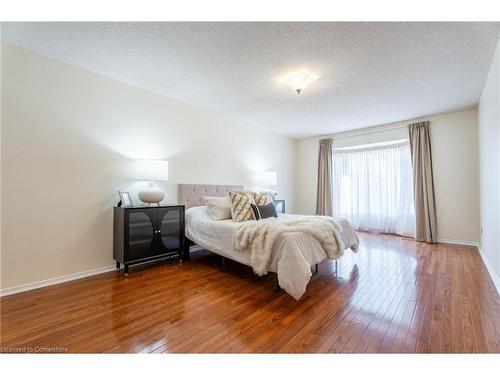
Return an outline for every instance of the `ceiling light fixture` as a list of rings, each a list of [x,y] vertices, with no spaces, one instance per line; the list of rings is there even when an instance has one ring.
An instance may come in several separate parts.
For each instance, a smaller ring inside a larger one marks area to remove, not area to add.
[[[320,76],[315,73],[311,73],[308,69],[303,68],[290,72],[280,77],[280,81],[288,85],[299,94],[310,84],[318,79]]]

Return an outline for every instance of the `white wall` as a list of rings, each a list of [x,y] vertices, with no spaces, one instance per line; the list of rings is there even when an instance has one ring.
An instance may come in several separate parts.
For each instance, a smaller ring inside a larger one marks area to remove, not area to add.
[[[13,47],[2,45],[2,136],[1,140],[2,158],[2,218],[1,289],[112,265],[112,207],[118,202],[117,189],[137,191],[139,185],[134,180],[134,158],[163,158],[169,161],[169,181],[161,184],[167,193],[167,201],[176,203],[177,183],[239,184],[247,182],[247,176],[253,170],[276,170],[278,174],[278,191],[287,201],[287,209],[294,210],[294,168],[296,141],[288,138],[233,122],[229,119],[117,81]]]
[[[356,135],[359,131],[352,131],[353,137],[341,138],[334,141],[334,147],[342,147],[408,138],[408,132],[406,128],[382,130],[417,121],[429,120],[431,124],[431,138],[435,185],[435,190],[439,240],[444,242],[448,241],[470,243],[476,244],[479,239],[479,217],[478,154],[477,109],[462,111],[433,116],[386,125],[374,128],[382,131],[370,134]],[[297,187],[298,191],[296,202],[297,212],[304,214],[313,214],[315,210],[317,175],[318,141],[321,137],[299,140],[298,153]]]
[[[500,292],[500,42],[499,42],[479,104],[479,137],[480,159],[480,223],[483,229],[480,242],[480,246],[483,257]]]

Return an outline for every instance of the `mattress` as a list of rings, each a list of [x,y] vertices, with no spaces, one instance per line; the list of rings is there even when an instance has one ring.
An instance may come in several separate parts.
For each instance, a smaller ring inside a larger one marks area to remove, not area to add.
[[[232,237],[234,228],[239,224],[231,219],[214,221],[209,217],[206,206],[191,207],[185,212],[186,232],[186,236],[201,247],[246,265],[250,265],[250,256],[249,252],[235,251],[232,247]],[[341,234],[345,249],[356,247],[359,241],[356,233],[351,225],[346,219],[340,218],[333,218],[339,224],[342,231]],[[278,214],[280,220],[287,221],[295,220],[305,215],[285,214]]]
[[[281,287],[297,299],[302,295],[311,276],[310,267],[327,259],[325,252],[318,241],[306,233],[294,232],[282,234],[274,247],[269,264],[269,271],[278,273],[278,279]],[[210,219],[206,206],[198,206],[187,209],[185,215],[185,233],[188,238],[200,246],[215,253],[246,265],[250,265],[251,255],[249,251],[238,251],[233,249],[232,244],[233,232],[238,223],[230,219],[217,221]],[[355,231],[347,220],[339,218],[333,218],[341,227],[341,237],[345,248],[357,249],[359,241]],[[296,220],[305,216],[289,214],[279,214],[279,220],[287,221]]]
[[[250,255],[248,252],[236,251],[232,249],[232,236],[234,228],[238,223],[231,219],[214,221],[208,215],[207,206],[198,206],[187,209],[185,213],[185,236],[198,245],[208,250],[236,261],[250,266]]]

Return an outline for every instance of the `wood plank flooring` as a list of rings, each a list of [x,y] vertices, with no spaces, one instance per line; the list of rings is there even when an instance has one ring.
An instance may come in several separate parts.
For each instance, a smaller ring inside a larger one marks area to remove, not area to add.
[[[297,301],[284,292],[275,292],[275,274],[260,278],[254,276],[250,268],[228,261],[226,273],[219,271],[219,257],[205,251],[194,253],[191,260],[182,264],[159,263],[132,268],[128,278],[113,272],[1,298],[1,347],[8,348],[58,348],[73,353],[83,352],[224,353],[305,353],[320,352],[343,353],[453,353],[500,352],[500,299],[476,249],[464,246],[422,244],[396,236],[361,233],[361,245],[358,254],[348,252],[338,263],[337,272],[332,261],[322,263],[301,300]]]

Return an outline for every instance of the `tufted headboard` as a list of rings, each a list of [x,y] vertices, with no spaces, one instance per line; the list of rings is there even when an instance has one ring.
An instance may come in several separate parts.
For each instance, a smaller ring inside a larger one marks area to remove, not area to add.
[[[186,184],[178,184],[178,198],[179,204],[184,204],[186,209],[192,207],[206,205],[202,198],[204,196],[218,196],[220,197],[228,195],[230,191],[235,190],[241,190],[245,187],[242,185],[208,185]]]

